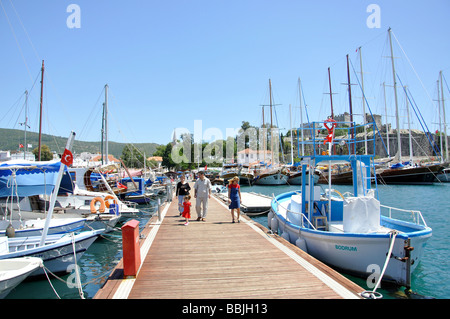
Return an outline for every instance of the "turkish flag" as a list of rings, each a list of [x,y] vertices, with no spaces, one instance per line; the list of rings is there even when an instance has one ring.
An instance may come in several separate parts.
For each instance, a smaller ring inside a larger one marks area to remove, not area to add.
[[[73,156],[70,150],[66,149],[62,155],[61,159],[61,163],[62,163],[68,166],[72,165],[73,161]]]
[[[119,182],[117,182],[117,187],[120,188],[127,189],[127,186],[124,185]]]
[[[24,148],[23,144],[19,144],[19,148]]]

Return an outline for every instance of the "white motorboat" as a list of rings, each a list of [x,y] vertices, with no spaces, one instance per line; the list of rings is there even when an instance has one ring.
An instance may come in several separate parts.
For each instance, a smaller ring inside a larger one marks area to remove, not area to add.
[[[397,209],[381,205],[371,184],[371,169],[373,169],[373,155],[352,155],[313,155],[302,162],[302,167],[305,171],[307,166],[314,167],[318,164],[347,161],[351,163],[354,179],[353,191],[355,195],[345,197],[336,191],[340,196],[332,196],[331,183],[326,194],[321,193],[321,187],[303,184],[300,190],[281,194],[273,199],[271,205],[272,210],[268,216],[269,226],[273,231],[277,231],[287,240],[321,261],[345,272],[367,278],[371,275],[386,281],[411,288],[411,275],[421,260],[426,242],[432,235],[432,229],[428,227],[420,211]],[[411,221],[405,218],[413,216]]]
[[[4,298],[16,287],[32,273],[37,269],[42,266],[43,262],[41,258],[33,257],[25,257],[23,258],[16,258],[6,259],[0,260],[0,299]]]
[[[84,253],[89,247],[104,230],[85,231],[78,234],[73,233],[67,234],[56,234],[46,236],[43,246],[41,243],[42,236],[37,236],[14,238],[0,237],[0,260],[22,257],[38,257],[42,259],[45,267],[53,273],[60,273],[67,272],[69,265],[75,264],[75,260],[79,260]],[[29,276],[38,276],[44,274],[44,270],[41,268],[36,270]]]

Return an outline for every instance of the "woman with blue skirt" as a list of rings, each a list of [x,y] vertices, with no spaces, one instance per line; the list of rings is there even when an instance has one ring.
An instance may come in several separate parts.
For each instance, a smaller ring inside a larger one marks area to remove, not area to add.
[[[232,223],[235,223],[235,219],[234,210],[238,211],[237,212],[237,221],[239,224],[240,220],[240,204],[241,200],[240,185],[238,184],[239,180],[239,176],[235,176],[235,177],[229,180],[228,190],[228,194],[229,202],[230,202],[229,209],[231,209]]]

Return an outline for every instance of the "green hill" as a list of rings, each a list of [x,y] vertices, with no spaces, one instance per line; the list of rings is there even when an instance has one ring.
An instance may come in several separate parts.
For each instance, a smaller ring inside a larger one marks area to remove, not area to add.
[[[14,151],[18,151],[20,143],[24,144],[24,130],[8,129],[0,128],[0,150],[7,151],[7,150]],[[59,154],[63,152],[67,141],[67,137],[62,137],[44,134],[42,134],[41,143],[47,145],[51,150]],[[75,139],[72,149],[73,154],[79,154],[83,152],[96,153],[100,153],[101,149],[101,142],[88,142],[80,141]],[[146,156],[152,156],[159,144],[153,143],[132,143],[135,147],[146,154]],[[109,141],[109,154],[118,158],[122,155],[122,151],[126,144],[127,143],[118,143]],[[38,146],[38,140],[39,136],[38,133],[32,132],[27,132],[27,144],[32,144],[33,149]]]

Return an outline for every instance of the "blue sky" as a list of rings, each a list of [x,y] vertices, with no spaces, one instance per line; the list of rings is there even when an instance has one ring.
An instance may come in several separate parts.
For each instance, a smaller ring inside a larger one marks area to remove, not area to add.
[[[32,131],[38,131],[39,96],[40,88],[38,77],[42,60],[45,60],[43,133],[66,136],[74,129],[79,140],[93,141],[100,140],[102,93],[105,84],[109,84],[109,139],[118,142],[153,142],[165,144],[171,140],[173,129],[182,127],[194,132],[194,120],[202,120],[202,130],[217,128],[225,135],[226,128],[238,128],[243,120],[257,126],[262,123],[261,104],[268,104],[268,80],[272,84],[277,118],[273,120],[280,128],[289,129],[289,104],[293,107],[293,121],[297,126],[300,118],[297,78],[301,79],[310,120],[324,120],[330,113],[327,67],[331,67],[334,110],[336,114],[348,111],[347,78],[345,57],[347,53],[359,77],[360,63],[357,48],[362,46],[365,91],[372,112],[384,115],[384,101],[381,83],[393,85],[386,30],[392,26],[397,70],[402,80],[410,89],[431,131],[435,131],[437,122],[436,83],[440,69],[450,79],[450,23],[448,19],[450,4],[449,0],[412,1],[342,0],[338,1],[252,0],[127,1],[107,0],[0,0],[0,110],[0,127],[22,129],[18,122],[23,122],[23,91],[29,90],[29,123]],[[67,28],[66,21],[70,14],[65,10],[72,2],[81,8],[81,28]],[[365,10],[372,3],[380,7],[380,28],[368,28],[367,20],[371,13]],[[361,90],[354,84],[352,91],[354,113],[362,114]],[[389,116],[394,116],[392,94],[388,92]],[[404,96],[399,89],[399,101],[404,109]],[[358,83],[351,68],[352,83]],[[413,119],[413,126],[419,127],[417,119]]]

